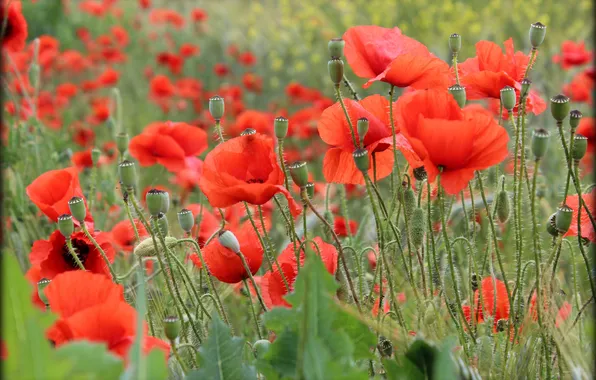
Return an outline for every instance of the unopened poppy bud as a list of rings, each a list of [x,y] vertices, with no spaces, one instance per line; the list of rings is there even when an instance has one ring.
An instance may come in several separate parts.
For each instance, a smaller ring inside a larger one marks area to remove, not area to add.
[[[135,256],[142,257],[154,257],[157,253],[155,249],[155,246],[151,237],[148,237],[143,240],[135,247],[133,252]],[[177,243],[178,240],[174,237],[166,236],[164,239],[167,247],[170,248],[174,247]],[[160,243],[158,243],[159,250],[162,250]]]
[[[328,43],[328,48],[329,54],[331,58],[340,58],[342,57],[344,53],[345,41],[341,38],[332,38]]]
[[[255,129],[251,128],[245,128],[240,134],[240,136],[249,136],[254,135],[258,132]]]
[[[164,319],[164,332],[167,338],[171,341],[175,341],[178,337],[180,332],[181,326],[181,322],[177,316],[169,316]]]
[[[501,103],[506,110],[510,111],[515,107],[516,103],[516,94],[514,88],[510,86],[506,86],[500,90],[500,97]]]
[[[168,234],[169,228],[169,224],[166,216],[164,213],[160,212],[155,217],[156,227],[161,231],[161,235],[163,236],[167,236]]]
[[[435,323],[436,319],[436,313],[432,304],[429,303],[426,308],[424,315],[424,321],[426,325],[432,325]]]
[[[403,193],[403,197],[404,207],[405,216],[408,220],[411,219],[413,212],[416,207],[416,197],[414,191],[410,187],[406,189],[405,189]]]
[[[86,216],[86,211],[85,204],[83,198],[74,196],[76,197],[72,197],[68,202],[68,205],[70,212],[74,218],[75,219],[80,222],[83,222]]]
[[[314,188],[314,183],[310,182],[308,182],[305,186],[309,199],[312,199],[314,196],[315,186]]]
[[[420,167],[413,169],[413,173],[414,177],[417,181],[422,181],[426,179],[427,177],[427,173],[424,166],[420,166]]]
[[[500,190],[497,196],[497,201],[496,208],[498,220],[502,223],[506,223],[509,218],[510,214],[510,201],[508,193],[504,190]]]
[[[301,188],[305,186],[308,182],[308,170],[307,165],[305,161],[296,161],[288,166],[292,179],[295,184]]]
[[[525,97],[528,95],[530,87],[532,82],[528,78],[524,78],[521,82],[521,88],[520,95],[521,97]]]
[[[573,213],[573,209],[572,209],[565,204],[557,209],[555,219],[555,223],[557,230],[561,233],[567,232],[571,225]]]
[[[533,131],[531,145],[532,152],[537,159],[542,158],[545,154],[547,150],[550,134],[548,130],[540,128]]]
[[[556,220],[556,213],[553,213],[549,218],[546,225],[546,229],[549,234],[554,237],[557,237],[559,233],[556,227],[555,218]]]
[[[92,161],[94,166],[97,166],[101,157],[101,152],[99,149],[95,148],[91,151],[91,153]]]
[[[340,84],[343,78],[344,68],[344,62],[340,59],[332,59],[328,61],[328,69],[329,75],[332,81],[337,88]]]
[[[424,211],[418,206],[413,212],[412,217],[410,221],[410,229],[411,241],[413,245],[416,249],[420,248],[424,240],[424,236],[426,228]]]
[[[466,91],[464,87],[456,84],[449,87],[448,90],[454,98],[460,107],[461,108],[465,107],[466,101]]]
[[[157,216],[161,212],[163,212],[163,201],[162,196],[165,192],[161,190],[157,189],[150,189],[147,193],[146,198],[146,202],[149,213],[153,216]]]
[[[126,151],[128,149],[129,141],[129,135],[126,133],[119,133],[116,137],[116,142],[117,148],[120,154],[123,155]]]
[[[209,99],[209,111],[211,115],[216,121],[221,120],[224,114],[225,108],[225,104],[224,99],[220,96],[214,96]]]
[[[506,329],[508,325],[508,320],[506,319],[499,319],[497,322],[497,332],[504,332]]]
[[[191,211],[187,209],[182,209],[177,213],[178,221],[180,225],[180,226],[185,232],[190,233],[194,225],[195,221],[195,220]]]
[[[574,130],[578,127],[583,115],[579,110],[572,110],[569,115],[570,116],[570,120],[569,121],[571,129]]]
[[[360,142],[361,147],[362,147],[364,143],[363,142],[367,133],[369,129],[369,121],[367,118],[363,117],[357,120],[357,130]]]
[[[529,36],[530,42],[533,48],[536,48],[540,46],[544,40],[546,32],[546,26],[539,22],[538,22],[531,24],[531,26],[529,32]]]
[[[580,134],[576,134],[574,137],[573,147],[572,151],[572,155],[573,159],[577,161],[582,159],[586,153],[588,145],[588,138]]]
[[[224,230],[219,233],[218,238],[219,242],[222,246],[231,250],[236,254],[240,253],[240,245],[238,240],[234,234],[230,231],[228,230]]]
[[[370,162],[367,149],[357,149],[353,152],[353,156],[356,167],[362,172],[365,173],[369,170],[370,166]]]
[[[119,165],[119,171],[120,181],[123,186],[127,189],[134,188],[136,185],[137,180],[136,173],[136,166],[134,162],[127,160],[123,160]]]
[[[569,112],[570,106],[570,101],[568,97],[564,95],[560,94],[555,96],[550,99],[551,107],[551,113],[554,119],[558,121],[558,122],[562,122],[567,116]]]
[[[274,128],[275,134],[278,139],[283,139],[287,136],[288,128],[289,123],[287,118],[283,117],[284,116],[280,116],[274,119]]]
[[[470,281],[470,284],[473,291],[474,291],[478,290],[479,286],[478,277],[476,273],[472,273]]]
[[[262,339],[257,341],[253,344],[253,351],[255,358],[260,359],[262,359],[269,350],[271,344],[268,340]]]
[[[390,357],[393,353],[393,346],[391,342],[389,340],[382,336],[379,337],[378,349],[380,354],[384,357]]]
[[[457,54],[461,49],[461,37],[458,33],[454,33],[450,35],[449,40],[449,47],[452,53],[453,53]]]
[[[58,220],[58,226],[59,230],[64,237],[68,238],[73,234],[74,230],[74,225],[71,214],[63,214],[58,217],[57,222]]]
[[[37,289],[38,295],[42,302],[46,305],[48,305],[48,299],[46,295],[45,294],[45,290],[47,287],[51,282],[52,281],[46,278],[41,278],[37,283]]]

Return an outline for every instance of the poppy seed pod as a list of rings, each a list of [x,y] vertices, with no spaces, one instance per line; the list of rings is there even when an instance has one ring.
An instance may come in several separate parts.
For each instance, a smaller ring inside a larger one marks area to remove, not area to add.
[[[231,250],[236,254],[240,253],[240,245],[238,240],[232,231],[226,230],[219,232],[218,238],[219,242],[222,246]]]
[[[178,337],[180,332],[181,324],[180,319],[176,316],[169,316],[164,319],[164,332],[167,338],[171,341],[175,341]]]
[[[427,177],[427,173],[424,166],[420,166],[420,167],[413,169],[413,173],[414,177],[417,181],[422,181],[426,179]]]
[[[549,218],[546,225],[546,229],[549,234],[554,237],[557,237],[559,232],[557,230],[555,222],[556,217],[556,213],[553,213]]]
[[[58,226],[59,230],[64,237],[68,238],[73,234],[74,230],[74,225],[71,214],[63,214],[58,217]]]
[[[588,138],[580,134],[576,134],[574,137],[573,147],[572,151],[572,155],[573,159],[577,161],[582,159],[586,153],[588,145]]]
[[[405,216],[408,220],[410,220],[414,211],[416,207],[416,197],[414,192],[412,188],[408,188],[404,190],[403,195],[404,208]]]
[[[161,231],[161,235],[165,237],[166,236],[168,235],[169,228],[169,224],[166,216],[164,213],[160,212],[155,216],[154,217],[155,226]]]
[[[257,340],[253,345],[253,351],[255,358],[260,359],[262,359],[269,349],[271,344],[268,340],[262,339],[261,340]]]
[[[146,195],[146,202],[149,213],[153,216],[157,216],[161,212],[163,212],[163,198],[162,198],[164,191],[157,189],[150,189]]]
[[[435,323],[436,319],[436,314],[433,306],[430,302],[425,309],[424,317],[424,321],[426,325],[432,325]]]
[[[357,124],[357,130],[360,142],[360,145],[363,146],[363,142],[367,133],[369,129],[369,120],[365,117],[363,117],[358,119]]]
[[[117,148],[120,154],[124,156],[124,154],[128,148],[129,144],[129,135],[126,133],[119,133],[116,137],[116,142]]]
[[[328,50],[331,58],[338,58],[342,57],[344,53],[345,41],[341,38],[332,38],[328,43]]]
[[[464,87],[456,84],[449,87],[448,90],[454,98],[460,107],[461,108],[465,107],[466,101],[466,92]]]
[[[86,209],[85,204],[83,198],[74,196],[76,197],[72,197],[68,202],[68,206],[73,218],[80,222],[83,222],[86,216]]]
[[[46,278],[41,278],[37,283],[37,289],[38,295],[41,300],[45,305],[49,305],[47,296],[45,294],[45,290],[47,287],[51,282],[52,281]]]
[[[101,157],[101,152],[99,149],[95,148],[91,150],[91,154],[92,160],[94,166],[97,166]]]
[[[308,182],[305,186],[309,199],[312,199],[314,196],[315,186],[314,188],[314,183],[310,182]]]
[[[529,36],[530,42],[532,46],[534,49],[540,46],[544,40],[546,32],[546,26],[539,22],[538,22],[531,24],[531,26],[529,32]]]
[[[288,128],[289,124],[288,119],[282,116],[280,116],[274,119],[274,128],[275,134],[278,139],[283,139],[287,136]]]
[[[343,78],[344,68],[344,62],[340,59],[332,59],[328,61],[328,69],[329,75],[332,81],[337,88],[340,84]]]
[[[496,207],[497,215],[499,222],[504,223],[509,219],[510,213],[510,201],[508,193],[504,190],[500,190],[497,196],[497,202]]]
[[[521,97],[525,97],[528,95],[530,87],[532,82],[528,78],[524,78],[521,82],[521,88],[520,95]]]
[[[501,103],[506,110],[510,111],[515,107],[516,103],[516,94],[514,88],[510,86],[506,86],[500,90],[500,97]]]
[[[502,332],[506,331],[508,324],[508,320],[506,319],[499,319],[497,322],[497,324],[496,328],[497,332]]]
[[[566,233],[571,225],[573,213],[573,209],[566,205],[563,205],[557,209],[557,211],[555,214],[555,225],[558,231],[562,233]]]
[[[248,136],[255,135],[257,131],[255,129],[251,128],[245,128],[240,134],[240,136]]]
[[[217,121],[218,121],[223,117],[225,109],[225,104],[224,99],[220,96],[214,96],[209,99],[209,111],[212,117]]]
[[[177,213],[178,221],[180,225],[180,226],[185,232],[190,233],[194,225],[195,221],[195,220],[191,211],[187,209],[182,209]]]
[[[578,110],[572,110],[569,115],[570,118],[569,123],[572,130],[575,130],[578,126],[583,116],[583,114]]]
[[[461,49],[461,37],[458,33],[454,33],[450,35],[449,40],[449,47],[452,53],[457,54]]]
[[[410,229],[411,241],[413,245],[416,249],[420,248],[423,242],[426,228],[424,211],[418,206],[413,212],[412,217],[410,223]]]
[[[476,273],[472,273],[470,281],[471,287],[473,291],[476,291],[479,287],[478,277]]]
[[[367,149],[357,149],[352,153],[356,167],[362,172],[365,173],[369,170],[370,166],[370,162]]]
[[[308,182],[308,170],[307,165],[305,161],[296,161],[288,166],[290,173],[291,177],[295,184],[301,188],[305,186]]]
[[[567,116],[569,112],[570,106],[570,101],[568,97],[564,95],[560,94],[555,96],[550,99],[551,107],[551,113],[554,119],[558,121],[558,122],[562,122]]]
[[[550,134],[548,130],[540,128],[533,131],[531,145],[532,152],[537,160],[543,157],[547,151]]]
[[[133,252],[135,256],[142,257],[154,257],[157,253],[155,249],[155,246],[151,237],[148,237],[140,242],[135,248]],[[167,236],[164,239],[167,247],[170,248],[174,247],[177,243],[177,239],[173,237]],[[162,246],[158,244],[159,249],[162,250]]]
[[[127,189],[131,189],[135,187],[137,182],[136,173],[136,166],[134,162],[127,160],[123,160],[119,165],[119,169],[120,183]]]
[[[393,353],[393,347],[391,341],[382,336],[379,337],[378,349],[380,354],[384,357],[390,357]]]

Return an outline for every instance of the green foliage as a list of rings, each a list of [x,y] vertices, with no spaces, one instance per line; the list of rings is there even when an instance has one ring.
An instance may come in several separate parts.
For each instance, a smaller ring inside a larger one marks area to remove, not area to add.
[[[105,344],[99,344],[86,341],[77,341],[61,346],[56,352],[56,358],[72,362],[73,366],[68,374],[68,379],[104,380],[119,379],[123,369],[123,363],[121,359],[107,351]]]

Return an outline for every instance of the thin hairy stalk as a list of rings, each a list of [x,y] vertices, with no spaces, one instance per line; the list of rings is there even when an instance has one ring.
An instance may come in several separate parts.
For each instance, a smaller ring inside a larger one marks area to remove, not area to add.
[[[241,260],[244,268],[247,273],[254,288],[261,306],[263,310],[268,311],[268,309],[264,302],[258,286],[257,285],[252,273],[243,253],[240,251],[236,253],[237,255]]]
[[[243,279],[243,283],[247,291],[248,296],[251,309],[255,325],[255,328],[257,332],[259,339],[263,339],[260,326],[257,315],[252,298],[251,291],[250,293],[250,288],[246,280],[247,279]]]
[[[273,252],[273,244],[267,232],[267,227],[266,229],[263,213],[260,204],[257,208],[259,213],[259,217],[265,238],[267,240],[270,250],[265,252],[270,265],[270,269],[273,271],[272,261],[275,263],[280,273],[285,286],[288,291],[290,290],[289,284],[284,274],[278,261],[277,256]]]
[[[66,242],[67,248],[70,254],[79,268],[79,269],[84,271],[86,270],[83,264],[80,260],[72,244],[72,242],[70,238],[66,238]]]
[[[339,86],[335,88],[335,90],[336,96],[340,104],[343,111],[348,124],[349,125],[352,141],[355,148],[359,146],[358,145],[356,139],[353,125],[348,113],[347,109],[344,103]]]
[[[187,371],[188,373],[188,369],[187,367],[180,357],[177,349],[176,344],[174,341],[170,341],[170,345],[178,363],[179,363],[182,369],[183,375],[184,376],[186,376]]]
[[[117,284],[118,284],[118,279],[110,262],[105,252],[90,233],[85,223],[81,222],[81,227],[83,231],[86,236],[100,253],[105,263],[108,268],[111,275],[113,281]]]
[[[585,264],[592,293],[592,297],[596,298],[596,288],[594,283],[592,271],[590,267],[589,261],[582,241],[582,237],[581,232],[582,232],[581,219],[582,207],[578,206],[577,221],[577,233],[578,245]],[[581,187],[578,187],[578,204],[579,205],[579,200],[583,200],[582,190]],[[578,168],[579,164],[577,161],[574,166],[575,173],[575,177],[579,178]]]
[[[344,74],[343,78],[343,82],[346,88],[347,88],[354,99],[354,100],[359,101],[360,99],[359,95],[357,93],[352,84],[347,78]]]
[[[219,139],[219,143],[223,143],[225,141],[221,125],[219,118],[218,120],[215,120],[215,128]]]
[[[210,314],[203,304],[200,296],[193,283],[191,278],[186,269],[180,260],[172,252],[168,252],[178,267],[184,278],[188,284],[193,294],[198,302],[199,306],[209,319],[212,319]]]

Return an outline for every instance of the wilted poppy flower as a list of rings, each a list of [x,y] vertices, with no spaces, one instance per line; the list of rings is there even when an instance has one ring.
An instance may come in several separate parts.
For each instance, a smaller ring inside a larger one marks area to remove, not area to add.
[[[376,179],[383,179],[392,172],[394,164],[394,154],[391,150],[393,143],[390,122],[388,115],[389,101],[380,95],[374,95],[357,102],[349,99],[344,100],[350,118],[357,144],[360,145],[360,138],[356,129],[358,119],[367,118],[369,122],[369,129],[364,139],[364,146],[368,151],[371,167],[368,173],[370,178],[374,178],[373,154],[376,161]],[[321,139],[326,143],[332,146],[325,155],[323,162],[323,174],[328,182],[351,184],[364,184],[364,178],[361,172],[354,163],[353,152],[357,147],[355,147],[351,136],[350,128],[340,104],[336,103],[323,112],[317,126]],[[418,167],[421,163],[406,138],[400,133],[396,123],[396,148],[402,152],[411,165]]]
[[[479,297],[480,297],[478,289],[474,292],[474,314],[477,322],[480,323],[484,322],[484,314],[494,317],[494,324],[493,328],[496,333],[497,324],[499,320],[503,319],[507,320],[509,318],[510,308],[506,287],[504,282],[492,277],[487,277],[482,280],[481,286],[483,306],[481,308]],[[472,320],[470,306],[466,305],[462,307],[465,316],[468,321]],[[493,282],[494,281],[496,285],[496,293]]]
[[[334,219],[334,229],[337,235],[341,237],[345,237],[349,235],[348,232],[348,224],[349,226],[349,230],[351,234],[355,234],[358,228],[358,224],[355,220],[351,220],[347,224],[345,218],[336,216]]]
[[[118,249],[125,252],[132,252],[133,249],[136,242],[136,238],[134,230],[130,220],[125,219],[114,226],[110,232],[112,241],[116,247]],[[139,220],[135,220],[135,225],[138,232],[140,239],[149,235],[145,228]]]
[[[213,207],[227,207],[243,201],[256,205],[263,205],[277,193],[281,192],[288,200],[292,214],[295,216],[301,213],[301,208],[294,200],[283,184],[284,180],[284,174],[277,162],[272,139],[264,135],[258,133],[233,138],[215,147],[205,158],[203,166],[203,174],[200,181],[200,187]]]
[[[268,271],[263,277],[261,281],[261,289],[264,302],[269,309],[278,306],[290,307],[291,305],[285,300],[285,296],[289,293],[293,291],[295,282],[298,272],[296,257],[292,243],[278,256],[277,260],[281,268],[281,271],[274,262],[273,267],[273,271]],[[334,275],[337,270],[338,258],[337,249],[333,245],[326,243],[319,237],[315,237],[313,240],[317,245],[320,251],[320,256],[328,272]],[[304,251],[301,251],[300,256],[301,266],[304,265],[305,255]],[[309,243],[310,249],[318,255],[319,253],[314,244]],[[287,289],[281,273],[284,275],[290,289]]]
[[[198,155],[207,149],[207,137],[206,132],[201,129],[182,122],[168,122],[156,122],[152,123],[145,128],[141,134],[131,139],[129,147],[129,151],[131,155],[138,160],[141,166],[149,166],[159,163],[171,171],[175,172],[186,168],[186,158]]]
[[[448,64],[436,57],[421,43],[402,34],[399,28],[395,27],[390,29],[372,25],[348,28],[343,37],[345,41],[345,55],[348,63],[357,76],[370,79],[363,87],[367,87],[376,81],[383,81],[398,87],[411,87],[419,89],[424,88],[441,87],[446,88],[450,82],[450,73]]]
[[[577,194],[572,196],[568,196],[565,201],[566,205],[573,209],[573,213],[571,225],[565,236],[577,236],[578,232],[578,225],[577,221],[579,205],[579,198]],[[581,236],[586,239],[590,240],[592,243],[596,243],[596,232],[585,209],[582,206],[581,213]],[[588,193],[582,195],[583,200],[593,216],[596,215],[596,204],[593,199],[596,195],[596,186]]]
[[[584,41],[576,43],[568,40],[563,42],[561,46],[561,54],[557,54],[553,55],[552,59],[553,63],[560,64],[563,69],[566,70],[576,66],[580,66],[592,62],[592,53],[585,48],[585,43]]]
[[[34,204],[51,220],[55,222],[61,214],[70,214],[68,202],[71,198],[75,196],[83,198],[83,193],[79,183],[78,172],[74,166],[66,169],[48,171],[35,179],[26,189],[26,193]],[[88,225],[93,223],[93,219],[86,205],[87,211],[85,221]],[[77,226],[79,222],[75,220]]]
[[[5,26],[1,32],[2,34],[2,47],[9,52],[16,52],[21,50],[25,47],[28,31],[27,23],[22,13],[21,5],[21,1],[12,1],[2,0],[0,7],[0,19]]]
[[[508,153],[507,144],[509,138],[507,132],[490,116],[485,112],[474,109],[461,110],[452,95],[445,90],[420,90],[402,96],[397,102],[397,108],[400,130],[407,138],[417,154],[424,163],[429,181],[434,181],[439,171],[439,167],[443,168],[441,183],[447,193],[453,195],[465,188],[474,175],[474,171],[485,169],[504,160]]]

